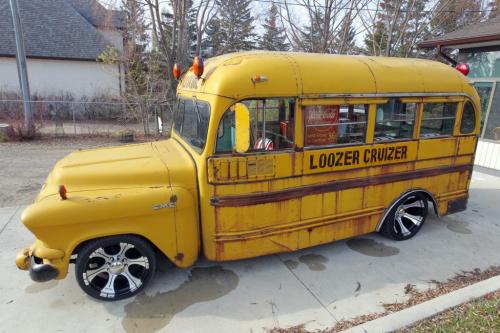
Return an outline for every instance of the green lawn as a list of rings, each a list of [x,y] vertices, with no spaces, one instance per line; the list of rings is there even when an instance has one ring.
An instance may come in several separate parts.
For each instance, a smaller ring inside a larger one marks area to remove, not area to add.
[[[487,333],[500,332],[500,290],[484,297],[449,310],[419,323],[412,327],[397,331],[401,333],[427,333],[431,332],[435,333],[454,332],[461,333],[483,332]]]

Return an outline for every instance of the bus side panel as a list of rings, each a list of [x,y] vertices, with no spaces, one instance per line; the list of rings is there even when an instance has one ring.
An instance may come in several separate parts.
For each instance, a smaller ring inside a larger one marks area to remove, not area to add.
[[[412,189],[424,189],[437,198],[440,216],[453,212],[454,206],[463,202],[467,197],[467,191],[466,186],[470,171],[465,170],[409,180],[356,188],[305,196],[301,199],[302,203],[301,208],[311,206],[306,212],[302,211],[301,219],[295,221],[256,230],[220,234],[216,235],[217,260],[231,260],[292,251],[368,233],[376,231],[377,227],[385,212],[395,199]],[[267,203],[247,206],[251,210],[258,211],[263,210]],[[286,206],[291,204],[284,200],[280,205]],[[238,215],[237,218],[243,219],[245,215]]]

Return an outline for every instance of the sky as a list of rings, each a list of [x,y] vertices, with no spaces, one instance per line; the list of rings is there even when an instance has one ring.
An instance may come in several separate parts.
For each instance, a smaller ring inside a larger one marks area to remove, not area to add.
[[[271,0],[259,0],[255,1],[252,1],[252,13],[254,17],[254,24],[256,33],[260,35],[263,33],[263,29],[262,24],[263,24],[269,9],[271,5]],[[307,12],[302,6],[292,5],[290,7],[293,12],[293,15],[297,22],[305,22],[307,18]],[[122,0],[97,0],[106,7],[114,9],[119,9],[121,4]],[[160,0],[160,5],[164,10],[169,9],[169,0]],[[364,33],[356,36],[357,42],[361,42],[364,38]],[[354,24],[361,28],[361,25],[358,21]],[[289,3],[293,3],[297,0],[288,0]],[[198,0],[194,0],[196,4],[197,1]]]
[[[252,0],[252,13],[255,19],[254,24],[256,33],[260,35],[263,33],[263,29],[262,24],[263,24],[272,0]],[[299,22],[303,24],[307,24],[308,18],[307,11],[304,7],[296,5],[292,5],[288,8],[292,9],[292,14],[295,22]],[[357,46],[363,46],[366,33],[365,29],[359,17],[358,16],[353,23],[356,33],[355,41]],[[376,1],[371,1],[367,0],[369,4],[363,8],[362,15],[366,17],[369,15],[373,16],[376,8]],[[97,0],[107,7],[115,8],[119,8],[122,0]],[[169,8],[169,0],[159,0],[161,6],[166,10]],[[428,9],[430,9],[436,4],[438,0],[431,0],[428,5]],[[300,0],[286,0],[290,4],[296,3]],[[482,0],[484,9],[489,0]],[[276,0],[277,3],[284,2],[285,0]],[[200,0],[194,0],[195,3]],[[320,4],[323,1],[319,0]]]

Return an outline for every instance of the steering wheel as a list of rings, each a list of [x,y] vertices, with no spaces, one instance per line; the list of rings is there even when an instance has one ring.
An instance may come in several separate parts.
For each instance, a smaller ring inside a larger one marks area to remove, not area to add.
[[[267,151],[268,150],[273,150],[274,148],[274,142],[270,139],[266,137],[265,139],[261,139],[263,138],[261,137],[257,139],[254,145],[254,149],[263,149]]]

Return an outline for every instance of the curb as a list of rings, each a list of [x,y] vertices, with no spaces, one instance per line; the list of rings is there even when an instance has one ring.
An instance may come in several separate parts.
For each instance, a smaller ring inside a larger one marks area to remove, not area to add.
[[[496,276],[474,284],[454,291],[408,308],[402,310],[347,329],[339,333],[354,333],[391,332],[408,326],[417,322],[433,316],[454,307],[485,295],[500,289],[500,276]]]

